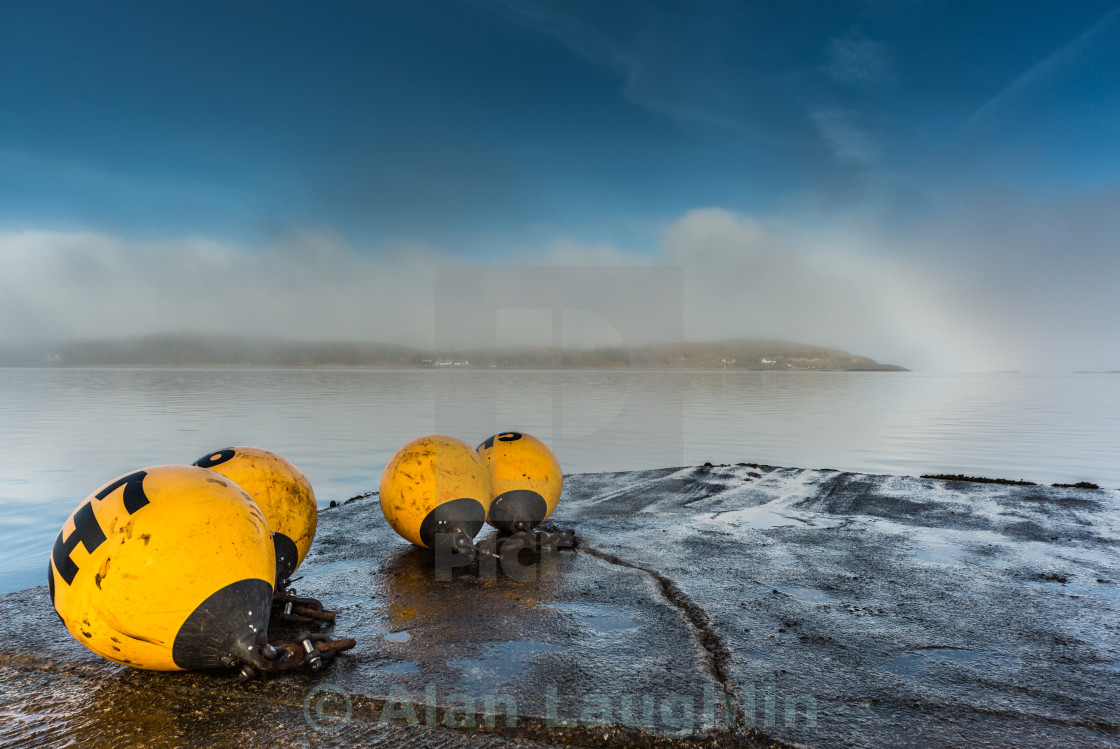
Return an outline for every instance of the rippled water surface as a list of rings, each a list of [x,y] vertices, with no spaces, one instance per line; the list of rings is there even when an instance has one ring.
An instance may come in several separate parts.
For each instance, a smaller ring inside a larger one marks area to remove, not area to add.
[[[83,498],[119,474],[150,465],[192,462],[206,452],[229,445],[263,446],[287,456],[309,476],[321,503],[376,489],[382,468],[399,445],[424,433],[443,432],[476,444],[497,430],[516,429],[532,432],[551,444],[566,472],[615,471],[688,464],[746,462],[912,475],[949,472],[1028,479],[1042,483],[1092,481],[1109,488],[1120,488],[1120,374],[1029,375],[1025,374],[939,375],[896,373],[423,370],[313,369],[0,369],[0,592],[42,584],[51,544],[63,521]]]

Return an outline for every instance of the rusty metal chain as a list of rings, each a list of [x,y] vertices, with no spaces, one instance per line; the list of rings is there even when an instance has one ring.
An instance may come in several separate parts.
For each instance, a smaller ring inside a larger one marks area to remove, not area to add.
[[[295,590],[286,586],[291,581],[285,581],[284,585],[278,586],[273,598],[272,609],[272,617],[277,621],[286,623],[307,624],[318,622],[331,624],[335,621],[336,613],[325,609],[320,601],[314,598],[297,596]]]
[[[333,640],[326,633],[314,633],[303,631],[297,635],[293,641],[283,641],[271,644],[262,649],[263,660],[257,664],[243,664],[239,677],[242,681],[261,677],[264,674],[283,673],[306,667],[313,672],[319,671],[331,662],[339,653],[352,649],[356,644],[356,640],[349,638]]]

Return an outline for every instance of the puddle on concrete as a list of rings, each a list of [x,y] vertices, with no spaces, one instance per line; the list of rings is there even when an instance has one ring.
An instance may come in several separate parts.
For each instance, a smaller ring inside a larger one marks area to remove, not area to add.
[[[629,617],[622,614],[618,608],[609,606],[587,605],[561,605],[556,608],[572,615],[577,623],[597,632],[609,632],[629,630],[638,628],[640,624]]]
[[[408,642],[412,637],[410,632],[406,630],[403,631],[395,632],[385,635],[383,639],[388,642],[395,643],[401,643]]]
[[[799,601],[810,603],[827,603],[833,600],[832,596],[820,589],[804,587],[800,587],[778,586],[776,584],[773,588]]]
[[[915,558],[925,563],[952,565],[959,564],[962,551],[960,547],[941,539],[926,538],[922,540],[920,545],[914,553]]]
[[[773,651],[761,648],[745,648],[740,650],[736,651],[736,657],[741,659],[744,663],[754,663],[767,662],[771,660],[773,656]]]
[[[390,674],[404,676],[418,674],[420,670],[416,663],[409,661],[401,661],[397,662],[393,662],[381,665],[373,669],[375,673],[382,674]]]
[[[908,551],[916,561],[928,564],[947,565],[961,565],[963,556],[985,549],[997,549],[1001,555],[1012,553],[1022,553],[1031,544],[1010,542],[1008,536],[989,530],[931,527],[919,527],[900,523],[880,517],[875,523],[875,528],[881,532],[904,538],[908,546]],[[1049,544],[1039,544],[1043,553],[1049,555],[1051,548]]]
[[[299,570],[293,590],[296,595],[304,595],[319,598],[322,594],[318,591],[329,590],[336,591],[322,601],[325,608],[337,611],[348,606],[359,605],[369,600],[369,596],[360,594],[367,586],[369,572],[351,560],[339,560],[328,562],[313,560],[312,564],[303,567]],[[343,590],[354,591],[349,595],[338,592],[340,581],[352,581],[353,585],[343,586]]]
[[[1067,584],[1063,586],[1055,582],[1049,584],[1056,586],[1064,593],[1109,601],[1114,604],[1120,604],[1120,585],[1113,582],[1099,583],[1093,572],[1080,573],[1068,580]]]
[[[565,646],[545,642],[525,640],[527,641],[505,641],[489,643],[484,648],[484,654],[478,658],[462,658],[449,661],[449,665],[460,672],[463,685],[472,690],[491,691],[515,679],[524,673],[526,666],[541,654],[566,651]]]
[[[793,516],[784,515],[763,505],[726,512],[708,514],[706,519],[713,519],[736,526],[757,529],[767,529],[794,526],[812,526],[812,522]]]
[[[941,647],[923,649],[895,656],[891,665],[887,670],[894,675],[904,677],[919,676],[930,662],[938,661],[965,664],[969,664],[978,660],[982,657],[981,653],[959,648]]]
[[[626,617],[618,615],[606,615],[602,616],[591,616],[584,619],[583,623],[592,629],[601,632],[605,632],[634,629],[638,627],[638,624]]]

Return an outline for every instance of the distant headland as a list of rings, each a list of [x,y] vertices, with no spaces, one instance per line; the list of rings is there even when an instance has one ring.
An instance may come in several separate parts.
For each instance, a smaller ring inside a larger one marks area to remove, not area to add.
[[[323,342],[241,337],[218,334],[163,334],[106,340],[0,346],[0,367],[164,367],[219,366],[244,367],[499,368],[618,368],[782,371],[910,371],[901,366],[879,363],[870,358],[837,349],[779,340],[745,339],[589,348],[562,348],[523,346],[435,351],[383,343],[348,341]]]

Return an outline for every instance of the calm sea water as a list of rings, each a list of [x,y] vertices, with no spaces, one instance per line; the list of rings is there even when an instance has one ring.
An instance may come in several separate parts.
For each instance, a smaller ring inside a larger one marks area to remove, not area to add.
[[[383,466],[400,445],[424,433],[443,432],[475,444],[498,430],[519,429],[549,441],[566,472],[616,471],[689,464],[745,462],[913,475],[948,472],[1026,479],[1046,483],[1090,480],[1110,489],[1120,487],[1120,374],[1039,375],[1017,374],[951,375],[896,373],[424,370],[392,371],[353,369],[0,369],[0,593],[43,584],[49,550],[62,523],[82,499],[113,477],[145,466],[192,462],[208,451],[235,444],[270,448],[294,461],[310,478],[321,504],[376,489]]]

